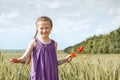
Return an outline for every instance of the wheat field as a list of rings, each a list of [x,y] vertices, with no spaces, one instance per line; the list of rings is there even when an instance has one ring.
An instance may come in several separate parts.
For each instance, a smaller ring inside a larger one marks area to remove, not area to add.
[[[87,57],[84,57],[85,54],[77,54],[77,57],[71,60],[73,61],[66,63],[59,66],[58,65],[59,71],[59,80],[120,80],[120,54],[86,54]],[[27,66],[23,64],[14,64],[10,65],[9,62],[10,58],[15,57],[19,57],[24,53],[2,53],[0,56],[0,80],[29,80],[30,66],[30,65]],[[58,52],[58,60],[62,59],[63,58],[69,54],[67,54],[62,52]]]

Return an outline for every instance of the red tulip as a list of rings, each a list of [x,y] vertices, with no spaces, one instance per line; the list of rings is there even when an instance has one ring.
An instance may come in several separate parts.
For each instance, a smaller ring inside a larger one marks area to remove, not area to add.
[[[70,56],[72,57],[72,58],[77,56],[75,52],[71,52]]]
[[[77,50],[78,52],[82,52],[83,50],[83,46],[80,46]]]

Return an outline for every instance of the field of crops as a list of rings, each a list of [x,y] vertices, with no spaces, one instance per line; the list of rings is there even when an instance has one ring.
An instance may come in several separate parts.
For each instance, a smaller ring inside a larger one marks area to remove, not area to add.
[[[59,66],[59,79],[62,80],[120,80],[120,54],[89,54],[85,55],[87,56],[85,59],[84,54],[80,54],[70,62]],[[22,55],[22,53],[2,53],[0,56],[0,80],[29,80],[30,66],[26,66],[22,64],[13,64],[11,65],[8,63],[10,58],[13,57],[18,57]],[[61,59],[67,55],[69,55],[62,52],[59,52],[58,55],[58,59]]]

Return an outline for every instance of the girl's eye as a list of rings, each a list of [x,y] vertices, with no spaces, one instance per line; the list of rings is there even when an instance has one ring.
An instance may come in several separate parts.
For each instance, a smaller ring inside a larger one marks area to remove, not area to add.
[[[40,27],[40,30],[44,30],[42,29],[48,30],[50,28],[48,27]]]
[[[47,26],[45,29],[49,29]]]
[[[39,28],[42,30],[44,28]]]

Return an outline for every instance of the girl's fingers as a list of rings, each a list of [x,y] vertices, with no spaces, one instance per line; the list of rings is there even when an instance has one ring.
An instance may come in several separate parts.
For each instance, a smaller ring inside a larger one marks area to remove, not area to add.
[[[13,64],[15,62],[9,62],[9,64]]]
[[[72,57],[69,57],[68,59],[69,63],[72,59]]]
[[[14,63],[12,59],[10,59],[9,64],[13,64]]]
[[[67,59],[71,57],[71,55],[69,55],[65,57]]]
[[[71,56],[67,56],[66,60],[68,61],[66,62],[70,62],[72,59],[72,57]]]
[[[11,64],[19,62],[18,61],[18,59],[17,58],[14,58],[10,59],[9,63]]]

